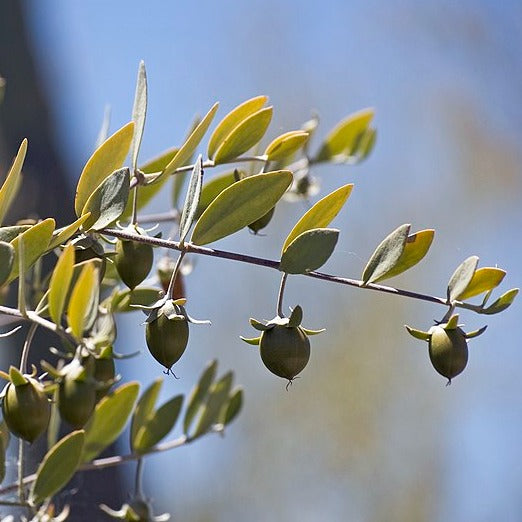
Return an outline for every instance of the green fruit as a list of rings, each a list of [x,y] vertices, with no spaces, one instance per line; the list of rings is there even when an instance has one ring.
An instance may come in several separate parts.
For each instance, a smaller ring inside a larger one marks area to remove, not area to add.
[[[124,283],[132,290],[142,282],[148,276],[153,264],[153,249],[151,245],[133,241],[125,240],[118,240],[116,244],[116,254],[114,258],[114,262],[119,275]]]
[[[96,402],[99,402],[108,392],[112,386],[115,375],[115,366],[114,359],[110,357],[106,358],[96,358],[94,364],[94,378],[98,385],[96,392]]]
[[[152,356],[161,364],[166,368],[168,373],[173,365],[181,358],[187,346],[189,335],[188,319],[168,319],[165,315],[161,314],[158,318],[146,324],[146,340],[148,348]]]
[[[25,376],[27,383],[15,386],[12,382],[8,384],[5,396],[3,400],[2,409],[4,419],[10,431],[15,435],[31,443],[46,430],[49,423],[51,409],[50,404],[41,384],[33,378]]]
[[[261,336],[260,345],[260,351],[262,360],[265,366],[273,373],[278,376],[292,381],[306,366],[310,357],[310,343],[308,337],[301,327],[289,327],[282,325],[277,325],[272,328],[263,332]]]
[[[82,379],[76,378],[71,375],[65,375],[59,386],[58,401],[58,407],[61,417],[70,424],[73,428],[82,428],[88,421],[94,409],[96,402],[96,382],[91,378]]]
[[[429,350],[430,359],[436,371],[450,380],[459,374],[465,369],[468,359],[468,350],[466,338],[464,332],[459,328],[445,330],[442,326],[435,326],[430,329]]]

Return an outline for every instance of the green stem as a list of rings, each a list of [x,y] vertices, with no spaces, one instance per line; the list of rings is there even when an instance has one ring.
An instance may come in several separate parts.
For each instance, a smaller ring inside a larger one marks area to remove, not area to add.
[[[183,250],[182,250],[178,258],[174,269],[169,283],[168,289],[166,294],[168,299],[173,299],[173,295],[175,286],[175,281],[180,270],[182,261],[187,251]]]
[[[21,503],[25,503],[24,475],[24,461],[25,457],[24,453],[24,440],[21,438],[19,438],[18,466],[18,496]]]
[[[26,338],[23,346],[20,363],[20,370],[22,374],[27,373],[27,363],[30,349],[36,330],[38,327],[38,323],[32,323],[30,327]]]
[[[283,297],[287,279],[288,275],[285,271],[282,275],[278,294],[277,304],[277,308],[276,312],[278,317],[284,317],[283,308]]]
[[[143,458],[139,458],[137,461],[136,473],[135,478],[135,496],[140,499],[144,498],[142,487],[142,483],[143,469],[144,462]]]
[[[137,184],[134,188],[133,194],[132,207],[132,211],[131,224],[136,225],[137,221],[137,214],[138,200],[138,196],[139,184]]]

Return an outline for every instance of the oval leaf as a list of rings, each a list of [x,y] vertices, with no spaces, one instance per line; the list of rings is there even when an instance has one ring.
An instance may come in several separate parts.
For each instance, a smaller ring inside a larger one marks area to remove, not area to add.
[[[183,424],[183,430],[186,436],[188,434],[191,424],[208,393],[210,387],[215,377],[217,369],[217,361],[213,359],[207,366],[200,377],[199,381],[190,394]]]
[[[267,130],[271,120],[273,111],[273,107],[267,107],[252,114],[236,126],[227,136],[216,151],[214,159],[214,165],[221,164],[236,158],[257,144],[263,137]]]
[[[0,241],[9,243],[19,235],[24,232],[31,228],[32,225],[13,225],[15,226],[1,227],[0,230]]]
[[[147,420],[151,415],[153,411],[163,383],[163,379],[159,378],[154,381],[143,393],[138,402],[134,411],[131,424],[130,437],[131,447],[134,452],[135,446],[136,436],[139,430],[146,424]]]
[[[476,269],[470,282],[463,293],[460,294],[459,299],[461,300],[465,300],[478,295],[484,292],[492,290],[500,284],[507,273],[503,270],[495,267],[481,267],[483,268]]]
[[[24,247],[24,269],[26,270],[32,266],[47,250],[55,227],[55,222],[53,218],[49,218],[36,224],[15,238],[11,243],[15,250],[15,256],[9,277],[8,282],[14,280],[19,274],[18,250],[20,238],[23,237]]]
[[[381,242],[372,255],[364,269],[362,278],[364,284],[373,283],[390,271],[397,265],[404,250],[411,225],[405,224],[399,227],[390,234]]]
[[[81,339],[84,331],[92,320],[92,310],[97,308],[97,303],[99,292],[99,285],[98,270],[94,267],[93,263],[88,263],[83,267],[82,271],[75,284],[70,297],[67,313],[67,320],[73,334],[76,338]]]
[[[267,147],[264,154],[266,155],[268,161],[281,161],[290,157],[298,151],[306,142],[309,136],[307,132],[301,131],[291,131],[283,134],[274,139]]]
[[[218,195],[201,216],[194,229],[192,237],[192,242],[197,245],[203,245],[225,237],[247,226],[264,215],[274,206],[291,184],[293,175],[288,171],[276,171],[268,173],[250,176],[233,184]]]
[[[144,61],[142,60],[139,65],[132,115],[132,119],[135,125],[133,137],[131,145],[131,162],[133,173],[137,166],[137,160],[142,140],[146,117],[147,107],[147,79],[145,65]]]
[[[225,116],[217,126],[210,138],[208,146],[208,157],[212,159],[216,151],[233,129],[251,115],[260,110],[266,102],[268,98],[267,96],[259,96],[250,99],[242,103]]]
[[[12,269],[15,256],[15,250],[13,246],[9,243],[5,242],[0,242],[0,286],[7,280]]]
[[[82,462],[87,462],[92,460],[108,446],[117,439],[120,434],[123,430],[131,414],[139,392],[139,382],[129,382],[119,387],[111,394],[100,401],[97,405],[92,416],[85,429],[85,434],[86,438],[82,458]]]
[[[127,289],[117,292],[111,299],[111,308],[114,313],[135,312],[137,309],[136,305],[145,306],[150,306],[154,303],[157,302],[160,297],[160,289],[152,287],[138,287],[133,290]]]
[[[327,227],[336,216],[343,206],[350,195],[353,188],[353,184],[349,184],[339,188],[321,199],[310,208],[295,225],[285,240],[282,250],[282,254],[290,243],[299,235],[308,230],[315,228],[322,228]]]
[[[71,432],[63,438],[47,452],[38,469],[35,482],[33,484],[30,495],[30,503],[34,505],[38,505],[50,498],[62,489],[70,480],[78,468],[85,440],[85,435],[83,430]]]
[[[379,277],[371,282],[376,282],[393,277],[409,269],[421,261],[427,253],[433,241],[435,231],[432,229],[426,229],[410,235],[407,237],[403,252],[402,253],[394,267],[389,271]]]
[[[19,189],[21,182],[21,172],[27,150],[27,139],[24,139],[21,144],[12,165],[0,190],[0,225],[2,224],[7,213]]]
[[[195,163],[192,173],[180,220],[179,227],[180,242],[183,243],[191,227],[197,211],[202,188],[203,171],[202,164],[202,157],[200,154]]]
[[[74,268],[75,252],[74,245],[69,244],[62,253],[53,271],[49,287],[49,295],[48,297],[49,311],[51,318],[56,324],[60,325],[65,302],[69,289],[73,274]]]
[[[366,131],[374,116],[374,108],[367,108],[350,115],[338,124],[326,137],[314,161],[318,162],[334,160],[343,161],[353,153],[362,134]]]
[[[234,172],[226,172],[226,173],[213,177],[212,179],[206,182],[203,186],[200,198],[196,215],[196,218],[199,218],[217,196],[225,189],[237,181]]]
[[[243,391],[241,388],[237,388],[231,395],[228,403],[226,408],[224,418],[222,422],[225,426],[232,422],[236,418],[240,411],[242,407],[243,401]]]
[[[108,176],[96,189],[87,201],[82,212],[82,216],[90,212],[90,216],[83,225],[83,230],[100,230],[118,219],[122,214],[129,198],[130,176],[130,170],[126,167],[115,171]]]
[[[48,250],[52,250],[58,246],[65,243],[70,239],[89,217],[91,214],[85,214],[69,225],[56,230],[53,233],[52,238],[48,246]]]
[[[333,252],[337,243],[339,232],[338,230],[325,228],[306,230],[290,243],[284,252],[281,259],[279,270],[291,274],[303,274],[320,268],[329,258]]]
[[[75,204],[75,212],[78,217],[82,215],[85,205],[92,194],[103,181],[107,177],[122,166],[129,151],[130,146],[134,133],[134,122],[129,122],[106,140],[93,154],[87,162],[83,170],[78,183],[76,191]]]
[[[215,103],[203,119],[196,127],[171,161],[165,168],[161,176],[168,176],[174,172],[178,168],[184,165],[185,162],[192,156],[208,129],[212,121],[219,106],[219,103]]]
[[[134,443],[135,450],[140,453],[144,453],[157,444],[172,430],[180,414],[183,402],[183,395],[178,395],[167,402],[163,405],[148,418],[146,423],[138,430]]]
[[[519,288],[515,288],[510,290],[505,293],[492,304],[481,312],[488,315],[492,315],[501,312],[509,307],[513,302],[519,292]]]
[[[464,293],[473,278],[479,259],[477,256],[471,256],[461,263],[450,278],[447,289],[447,297],[449,302],[452,302],[460,298],[460,295]]]

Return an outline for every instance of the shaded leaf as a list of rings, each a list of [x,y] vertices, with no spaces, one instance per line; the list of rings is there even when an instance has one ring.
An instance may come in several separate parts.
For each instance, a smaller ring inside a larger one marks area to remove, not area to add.
[[[282,254],[290,243],[299,235],[308,230],[315,228],[322,228],[327,227],[336,216],[343,206],[350,195],[353,188],[353,184],[349,184],[341,187],[324,197],[313,205],[300,219],[293,228],[287,237],[283,245]]]
[[[223,410],[227,407],[229,394],[232,386],[233,378],[233,372],[228,372],[220,379],[210,387],[208,395],[200,415],[195,432],[189,437],[193,440],[205,434],[211,429],[213,425],[219,423]]]
[[[373,283],[395,268],[400,259],[405,247],[411,225],[405,224],[399,227],[387,236],[378,246],[370,258],[363,272],[362,277],[364,284]]]
[[[288,245],[281,258],[279,270],[291,274],[303,274],[320,268],[329,258],[333,252],[337,243],[339,231],[335,229],[322,228],[308,230],[299,235]]]
[[[90,261],[83,268],[73,288],[69,301],[67,313],[67,320],[73,334],[76,338],[81,339],[85,330],[93,320],[92,315],[92,309],[96,311],[99,292],[99,284],[98,271]]]
[[[89,214],[85,214],[72,223],[63,228],[57,229],[53,232],[52,238],[48,246],[48,250],[52,250],[58,246],[68,241],[77,231],[89,217]]]
[[[87,462],[92,460],[108,446],[117,439],[120,434],[123,430],[131,414],[139,392],[139,382],[129,382],[119,387],[113,392],[101,400],[97,405],[91,418],[86,426],[85,431],[86,438],[82,458],[82,462]]]
[[[18,256],[19,241],[23,237],[24,245],[24,269],[27,270],[47,251],[55,226],[55,222],[53,218],[49,218],[34,225],[15,238],[11,243],[15,250],[15,256],[9,277],[8,282],[12,281],[19,275]]]
[[[247,118],[261,109],[268,99],[267,96],[259,96],[247,100],[235,108],[224,117],[217,126],[210,138],[208,146],[208,156],[211,160],[217,150],[232,131],[236,127]]]
[[[238,388],[232,392],[228,403],[226,407],[224,418],[222,422],[225,426],[229,424],[236,418],[240,411],[242,407],[243,401],[243,392],[242,388]]]
[[[376,141],[377,133],[376,129],[372,128],[368,128],[360,137],[357,142],[356,149],[354,152],[357,156],[359,162],[367,158],[373,150]]]
[[[264,154],[267,158],[268,161],[282,161],[290,157],[303,147],[309,137],[308,133],[301,130],[302,131],[291,131],[283,134],[274,139],[267,147]]]
[[[236,179],[233,171],[232,171],[214,177],[205,183],[203,186],[200,198],[196,215],[198,219],[201,215],[217,196],[225,189],[234,183],[235,183]]]
[[[190,429],[191,424],[208,393],[208,391],[215,377],[217,369],[217,361],[213,359],[207,366],[202,373],[198,382],[191,392],[188,400],[188,404],[185,415],[183,425],[183,430],[186,436]]]
[[[180,414],[183,402],[183,395],[178,395],[168,401],[157,410],[151,414],[147,421],[138,431],[134,440],[134,444],[135,450],[141,453],[145,452],[160,442],[173,428]]]
[[[93,154],[87,162],[83,170],[78,183],[76,191],[75,204],[75,212],[78,217],[82,215],[85,206],[94,191],[99,187],[102,182],[116,170],[121,168],[129,150],[134,133],[134,122],[129,122],[106,140]]]
[[[197,245],[203,245],[225,237],[247,226],[264,215],[274,206],[291,184],[293,175],[288,171],[276,171],[268,173],[250,176],[233,184],[220,193],[203,213],[195,226],[192,237],[192,242]]]
[[[519,292],[519,288],[514,288],[506,292],[487,308],[483,309],[481,313],[492,315],[501,312],[509,307],[513,302]]]
[[[150,386],[145,390],[138,401],[132,417],[130,433],[131,447],[134,451],[136,438],[138,431],[145,425],[147,420],[152,413],[160,392],[164,380],[160,378],[152,382]]]
[[[63,438],[48,451],[38,468],[35,481],[32,486],[29,499],[31,504],[38,505],[59,492],[70,480],[78,468],[85,440],[85,434],[83,430],[74,431]]]
[[[141,60],[139,66],[132,115],[132,119],[134,123],[134,132],[131,147],[131,159],[132,171],[134,172],[137,166],[137,160],[142,140],[146,117],[147,107],[147,78],[145,64],[143,60]]]
[[[123,212],[129,198],[130,180],[130,169],[126,167],[115,171],[108,176],[96,189],[88,199],[82,211],[82,215],[90,213],[90,216],[83,225],[84,230],[100,230],[117,220]]]
[[[503,270],[495,267],[484,267],[476,269],[470,282],[463,293],[460,293],[459,300],[465,300],[491,290],[498,286],[502,281],[507,273]]]
[[[5,242],[0,242],[0,286],[7,280],[12,269],[15,256],[15,250],[13,246],[9,243]]]
[[[238,157],[258,143],[263,137],[267,130],[271,120],[273,111],[273,107],[267,107],[252,114],[236,126],[226,137],[216,151],[214,158],[214,165],[221,164]]]
[[[64,250],[60,256],[52,274],[49,286],[49,294],[48,299],[50,318],[57,324],[61,324],[61,320],[67,295],[73,275],[74,267],[75,252],[74,245],[69,244]]]
[[[27,230],[31,228],[32,225],[15,225],[13,226],[4,227],[0,228],[0,241],[9,243],[19,235]]]
[[[6,467],[6,454],[9,442],[9,431],[6,424],[3,419],[0,423],[0,483],[2,483],[5,477]]]
[[[392,269],[377,278],[372,280],[372,282],[376,282],[393,277],[409,269],[421,261],[427,253],[433,241],[435,231],[432,229],[427,229],[408,235],[402,253],[397,262]]]
[[[0,190],[0,224],[2,224],[9,209],[18,192],[21,182],[21,172],[27,150],[27,139],[24,139],[21,144],[12,165]]]
[[[449,302],[452,302],[460,298],[460,295],[464,293],[473,278],[479,259],[477,256],[471,256],[461,263],[450,278],[447,289],[447,297]]]
[[[202,188],[203,171],[202,164],[202,156],[199,154],[194,166],[188,188],[180,220],[179,227],[180,242],[183,243],[192,225],[197,211]]]
[[[111,306],[113,312],[117,313],[128,312],[134,312],[138,309],[133,305],[149,306],[158,301],[160,289],[152,287],[138,287],[133,290],[127,289],[117,292],[112,298]]]
[[[360,136],[365,132],[374,116],[374,110],[371,108],[367,108],[350,115],[339,123],[326,137],[314,161],[318,162],[331,160],[338,161],[343,161],[353,154]]]
[[[180,148],[178,152],[171,161],[165,168],[161,176],[168,176],[174,172],[178,168],[184,165],[187,160],[192,156],[208,129],[220,104],[216,102]]]

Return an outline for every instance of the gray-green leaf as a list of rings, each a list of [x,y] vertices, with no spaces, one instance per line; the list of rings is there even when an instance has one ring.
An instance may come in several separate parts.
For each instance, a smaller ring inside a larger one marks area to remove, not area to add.
[[[465,291],[472,280],[478,264],[479,258],[476,256],[470,256],[458,266],[449,281],[447,289],[447,297],[449,302],[452,302],[459,299],[459,298]]]

